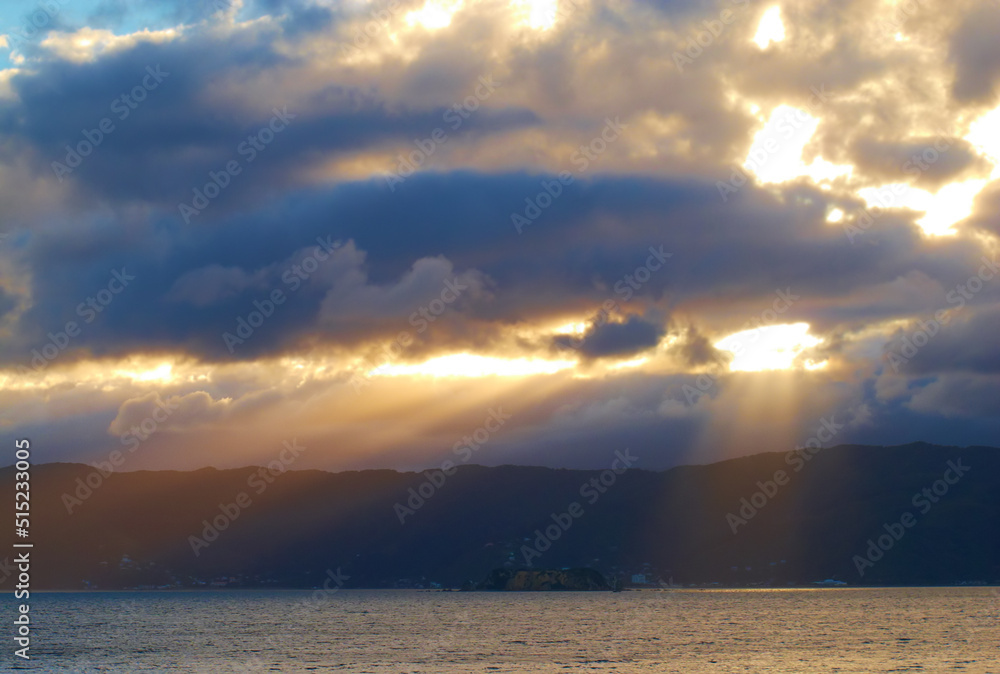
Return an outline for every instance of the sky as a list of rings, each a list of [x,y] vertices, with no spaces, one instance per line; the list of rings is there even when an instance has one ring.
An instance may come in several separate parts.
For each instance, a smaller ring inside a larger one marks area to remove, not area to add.
[[[122,470],[230,467],[273,461],[289,442],[304,446],[296,468],[414,470],[455,462],[603,469],[627,448],[646,469],[839,443],[995,445],[1000,432],[1000,270],[997,259],[1000,222],[1000,2],[597,0],[43,0],[4,11],[0,30],[0,443],[30,437],[38,461],[115,462]]]

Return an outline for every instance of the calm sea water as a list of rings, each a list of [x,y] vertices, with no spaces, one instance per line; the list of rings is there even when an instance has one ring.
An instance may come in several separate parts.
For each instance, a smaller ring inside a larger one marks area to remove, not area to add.
[[[488,594],[405,591],[343,591],[321,596],[305,592],[50,593],[32,596],[35,636],[29,670],[49,672],[365,672],[369,673],[646,672],[712,673],[773,672],[785,673],[964,672],[1000,674],[1000,595],[991,588],[845,589],[803,590],[676,590],[605,593]],[[3,655],[6,664],[14,661],[8,644]]]

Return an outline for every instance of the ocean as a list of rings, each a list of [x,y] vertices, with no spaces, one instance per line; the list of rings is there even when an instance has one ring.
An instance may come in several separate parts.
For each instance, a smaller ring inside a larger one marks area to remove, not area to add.
[[[956,672],[1000,674],[1000,594],[993,588],[682,589],[589,593],[468,593],[403,590],[160,592],[32,593],[32,660],[13,666],[39,672],[342,672],[384,674],[559,672],[795,673]],[[5,662],[15,661],[9,639]]]

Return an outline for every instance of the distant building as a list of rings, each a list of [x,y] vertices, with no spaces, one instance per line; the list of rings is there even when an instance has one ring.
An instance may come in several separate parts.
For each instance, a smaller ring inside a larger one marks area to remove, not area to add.
[[[647,578],[645,574],[633,574],[631,577],[632,584],[647,584],[648,582]]]

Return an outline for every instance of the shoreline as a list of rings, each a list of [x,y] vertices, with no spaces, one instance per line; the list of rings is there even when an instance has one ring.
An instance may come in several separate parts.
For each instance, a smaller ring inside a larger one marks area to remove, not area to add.
[[[624,588],[622,592],[667,593],[674,592],[753,591],[759,592],[788,591],[922,589],[949,589],[1000,588],[1000,582],[978,584],[888,585],[857,585],[835,586],[813,585],[781,586],[719,586]],[[99,589],[33,589],[32,594],[67,594],[156,593],[211,593],[272,592],[305,593],[314,592],[323,588],[281,588],[247,587],[221,588],[207,588]],[[476,594],[558,594],[572,593],[593,594],[620,594],[607,590],[542,590],[538,591],[484,590],[464,591],[453,589],[359,587],[355,588],[339,588],[338,593],[358,591],[369,592],[388,592]]]

